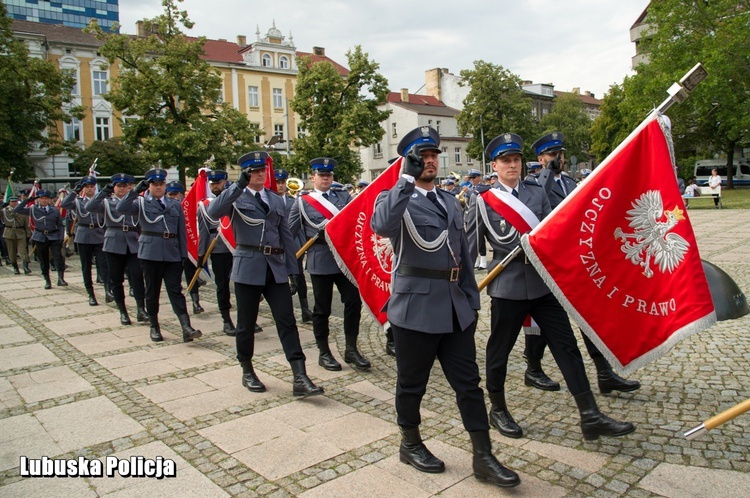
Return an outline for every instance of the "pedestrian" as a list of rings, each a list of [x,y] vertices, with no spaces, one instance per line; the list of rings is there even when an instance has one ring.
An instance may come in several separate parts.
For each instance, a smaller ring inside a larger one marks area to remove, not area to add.
[[[715,209],[718,209],[720,206],[720,200],[722,180],[721,176],[719,176],[717,168],[713,168],[711,176],[709,177],[708,184],[714,201]]]

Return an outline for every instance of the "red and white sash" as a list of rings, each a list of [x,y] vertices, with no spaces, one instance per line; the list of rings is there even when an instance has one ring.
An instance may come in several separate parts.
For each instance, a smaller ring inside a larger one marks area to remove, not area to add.
[[[340,210],[331,202],[323,197],[322,193],[316,192],[312,192],[301,196],[305,201],[325,218],[328,220],[332,219]]]
[[[539,224],[539,220],[534,213],[519,200],[510,193],[499,188],[492,188],[480,194],[485,203],[489,205],[493,210],[502,216],[521,234],[528,233]]]

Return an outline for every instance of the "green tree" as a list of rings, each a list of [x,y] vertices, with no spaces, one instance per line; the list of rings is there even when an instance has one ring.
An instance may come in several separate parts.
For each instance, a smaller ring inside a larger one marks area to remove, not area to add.
[[[96,159],[97,163],[96,171],[101,175],[110,176],[119,173],[127,173],[135,176],[144,174],[149,168],[149,164],[138,151],[125,143],[121,136],[102,141],[95,141],[77,156],[73,163],[78,174],[86,175],[90,167]]]
[[[484,131],[485,143],[501,133],[508,132],[516,133],[525,139],[527,150],[537,133],[537,126],[532,115],[532,102],[525,94],[521,86],[523,81],[516,75],[501,66],[479,60],[474,62],[474,69],[460,71],[462,79],[460,85],[470,87],[470,92],[463,102],[464,108],[457,117],[459,134],[473,136],[466,149],[469,156],[475,158],[482,158],[484,153],[481,141],[481,132]]]
[[[70,151],[75,149],[74,144],[65,142],[60,133],[61,122],[68,121],[73,117],[83,118],[83,108],[73,105],[71,90],[73,83],[72,77],[61,72],[52,62],[30,56],[28,48],[24,42],[14,37],[11,18],[7,17],[7,7],[0,1],[0,177],[7,178],[12,168],[16,181],[34,176],[33,168],[28,159],[28,155],[37,145],[49,155],[59,154],[64,150]]]
[[[343,77],[332,63],[325,61],[312,63],[310,56],[298,58],[297,63],[299,70],[294,98],[290,103],[291,108],[300,116],[300,124],[306,133],[294,141],[294,153],[289,159],[287,167],[297,176],[309,170],[309,160],[323,156],[337,160],[336,177],[339,182],[348,183],[363,171],[357,148],[371,146],[380,140],[385,132],[380,123],[389,117],[390,111],[380,111],[377,106],[385,104],[389,90],[386,78],[378,73],[379,64],[369,59],[359,45],[347,53],[349,72]]]
[[[628,135],[632,128],[625,121],[622,115],[622,107],[625,96],[625,92],[623,84],[612,84],[603,99],[599,114],[592,123],[590,131],[591,137],[591,153],[594,154],[599,162],[603,161]]]
[[[542,130],[540,134],[556,131],[562,132],[565,137],[566,157],[576,156],[579,161],[587,161],[589,156],[591,141],[590,131],[591,125],[591,120],[585,110],[584,104],[576,94],[570,93],[561,93],[556,99],[552,111],[543,117],[540,124]]]
[[[222,83],[220,73],[202,58],[205,37],[192,42],[181,32],[180,25],[190,30],[194,24],[188,17],[187,11],[179,11],[176,4],[183,0],[161,0],[165,13],[145,22],[151,36],[138,38],[122,34],[107,33],[97,26],[92,29],[104,43],[100,50],[111,64],[119,63],[120,74],[112,80],[111,91],[104,97],[125,116],[137,116],[139,119],[128,119],[122,124],[126,144],[140,148],[147,159],[164,167],[177,167],[180,180],[184,185],[186,173],[195,176],[198,169],[210,161],[217,167],[223,168],[232,163],[254,142],[259,130],[248,121],[246,117],[227,103],[220,102]]]

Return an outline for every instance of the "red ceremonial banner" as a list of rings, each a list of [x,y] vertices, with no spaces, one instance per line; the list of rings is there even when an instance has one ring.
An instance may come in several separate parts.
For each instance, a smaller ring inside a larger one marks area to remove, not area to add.
[[[28,194],[27,198],[31,198],[35,197],[40,187],[38,182],[35,178],[33,185]],[[29,215],[29,220],[30,230],[33,232],[35,228],[34,217]],[[35,200],[33,202],[29,204],[35,204]],[[30,208],[32,206],[26,206]]]
[[[199,205],[207,196],[208,186],[206,170],[202,168],[198,171],[198,176],[190,189],[182,200],[182,208],[184,213],[185,219],[187,246],[188,257],[194,265],[198,266],[199,235],[198,224],[198,209]]]
[[[577,188],[529,234],[521,239],[527,256],[573,319],[611,362],[626,374],[662,356],[681,340],[712,325],[717,319],[690,221],[677,185],[668,127],[663,117],[654,112]]]
[[[274,168],[273,167],[273,160],[269,154],[266,163],[267,167],[266,168],[266,178],[264,182],[264,187],[265,187],[277,193],[277,191]]]
[[[387,314],[381,311],[390,296],[390,288],[393,253],[390,240],[374,233],[370,226],[370,222],[378,195],[383,191],[391,189],[398,180],[403,159],[399,158],[327,223],[325,228],[326,240],[340,268],[359,289],[363,301],[376,320],[382,325],[387,322]]]

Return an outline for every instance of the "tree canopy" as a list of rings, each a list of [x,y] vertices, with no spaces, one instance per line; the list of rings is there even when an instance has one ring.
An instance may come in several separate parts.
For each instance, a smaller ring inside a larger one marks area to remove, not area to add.
[[[591,135],[590,137],[591,120],[585,109],[584,105],[576,93],[561,93],[556,98],[552,111],[543,117],[540,123],[541,130],[540,135],[554,131],[561,131],[564,135],[565,139],[566,157],[576,156],[579,161],[587,161],[590,153]]]
[[[109,176],[119,173],[127,173],[135,176],[144,174],[149,168],[149,163],[132,147],[124,143],[122,137],[117,137],[102,141],[95,141],[78,155],[72,163],[78,175],[86,175],[90,166],[96,161],[96,170],[100,175]]]
[[[347,53],[349,72],[343,77],[334,65],[325,61],[313,62],[309,56],[297,58],[299,70],[294,98],[289,105],[299,115],[304,134],[294,141],[294,154],[289,158],[288,167],[296,176],[309,171],[309,160],[318,157],[331,157],[337,161],[336,176],[338,181],[345,183],[357,177],[363,171],[357,148],[370,146],[379,141],[385,132],[380,123],[389,117],[390,111],[380,111],[377,106],[385,104],[389,90],[387,80],[378,72],[379,64],[371,60],[359,45]]]

